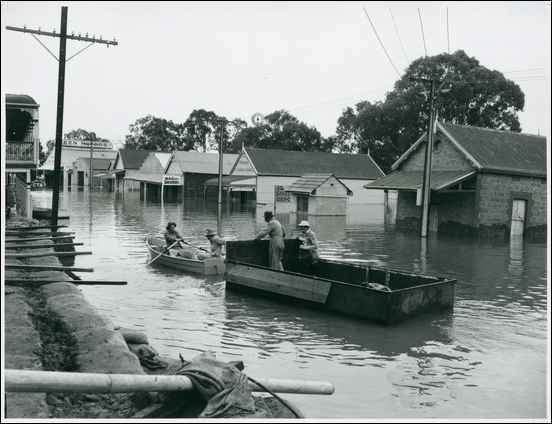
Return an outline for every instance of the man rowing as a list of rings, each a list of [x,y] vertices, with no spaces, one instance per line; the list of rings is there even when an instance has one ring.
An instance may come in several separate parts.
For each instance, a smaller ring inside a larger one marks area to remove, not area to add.
[[[197,257],[196,253],[191,249],[185,247],[182,243],[182,237],[176,230],[176,223],[170,221],[167,225],[164,235],[166,246],[165,248],[171,256],[179,256],[185,258],[192,259],[196,259]]]

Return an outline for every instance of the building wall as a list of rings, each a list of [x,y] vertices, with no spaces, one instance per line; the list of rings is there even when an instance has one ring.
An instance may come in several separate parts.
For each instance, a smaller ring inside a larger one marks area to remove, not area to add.
[[[375,180],[340,179],[353,193],[353,195],[348,197],[348,204],[384,204],[384,196],[382,190],[369,190],[364,188],[364,185],[369,184]]]
[[[442,136],[438,136],[437,139],[441,141],[435,144],[432,157],[432,170],[435,171],[460,170],[469,170],[473,168],[469,161],[461,154],[448,138]],[[424,171],[426,144],[420,147],[404,162],[400,165],[400,169],[404,171]]]
[[[480,174],[478,180],[478,189],[476,218],[480,232],[490,232],[500,236],[509,237],[513,199],[522,199],[527,200],[525,228],[525,233],[532,239],[546,239],[547,206],[546,191],[546,180],[541,178],[522,177],[494,174]]]
[[[346,215],[347,211],[347,198],[343,196],[310,196],[309,201],[309,215]]]
[[[274,188],[276,185],[287,186],[291,184],[299,178],[297,177],[289,177],[267,176],[257,176],[257,183],[256,193],[257,203],[257,212],[262,214],[265,211],[274,211]]]

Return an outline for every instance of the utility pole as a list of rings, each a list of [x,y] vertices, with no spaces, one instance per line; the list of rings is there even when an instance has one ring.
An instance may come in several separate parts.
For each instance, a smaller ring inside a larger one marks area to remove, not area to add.
[[[431,80],[429,115],[429,119],[427,136],[426,153],[424,163],[424,171],[422,187],[422,206],[421,229],[421,237],[427,237],[430,204],[431,198],[431,176],[432,162],[434,118],[435,80]]]
[[[90,155],[89,174],[89,192],[91,192],[93,188],[93,178],[92,180],[93,172],[93,142],[92,140],[88,140],[90,141]]]
[[[87,33],[86,36],[76,35],[72,32],[71,36],[67,34],[67,20],[68,6],[62,6],[61,11],[61,24],[59,33],[46,31],[23,28],[8,26],[5,29],[20,32],[29,33],[59,62],[58,79],[56,129],[54,164],[54,184],[52,202],[52,206],[51,225],[57,225],[59,213],[59,189],[62,177],[61,172],[61,155],[62,147],[63,127],[65,64],[74,57],[94,44],[106,44],[108,48],[111,45],[118,45],[117,41],[102,40],[102,38],[96,39],[95,35],[90,38]],[[35,34],[45,36],[56,37],[60,39],[59,58],[54,55],[43,43],[39,41]],[[81,41],[85,41],[91,43],[66,59],[66,39]]]
[[[222,189],[223,167],[223,142],[224,138],[225,124],[223,120],[220,121],[220,126],[219,151],[219,158],[218,181],[218,194],[217,217],[217,234],[221,237],[222,231]]]

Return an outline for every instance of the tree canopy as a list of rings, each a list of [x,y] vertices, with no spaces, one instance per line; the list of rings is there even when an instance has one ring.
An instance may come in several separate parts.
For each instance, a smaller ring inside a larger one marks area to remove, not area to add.
[[[305,123],[298,120],[295,116],[284,110],[279,110],[265,116],[265,122],[258,126],[252,127],[245,127],[237,134],[233,143],[236,147],[242,145],[261,148],[304,151],[331,151],[334,142],[334,138],[325,139],[315,127],[309,126]]]
[[[524,95],[519,86],[499,72],[482,66],[476,58],[470,57],[460,49],[453,54],[444,54],[416,59],[409,67],[405,74],[396,82],[392,91],[387,94],[384,102],[373,102],[363,101],[352,107],[346,108],[338,120],[336,148],[341,151],[357,151],[363,153],[369,151],[373,157],[384,170],[388,170],[394,161],[427,130],[428,102],[429,85],[418,80],[432,78],[444,83],[443,87],[449,90],[437,93],[436,106],[440,120],[457,124],[515,131],[520,131],[520,125],[517,113],[524,108]]]
[[[186,137],[186,133],[182,124],[174,123],[173,121],[162,118],[155,117],[151,115],[137,119],[134,124],[131,124],[129,128],[130,134],[126,135],[125,140],[125,144],[126,148],[138,150],[139,149],[158,151],[188,150],[192,148],[191,141]]]

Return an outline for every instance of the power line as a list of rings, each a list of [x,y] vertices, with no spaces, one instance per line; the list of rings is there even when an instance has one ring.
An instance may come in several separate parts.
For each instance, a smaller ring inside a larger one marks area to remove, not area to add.
[[[398,28],[391,9],[390,7],[389,10],[393,23],[395,31],[401,47],[403,53],[408,64],[411,62],[409,58],[406,53],[406,51],[401,38],[399,34]]]
[[[446,9],[446,15],[447,33],[447,51],[449,55],[450,53],[450,43],[449,26],[449,19],[448,6]]]
[[[389,61],[399,78],[402,76],[393,62],[381,40],[372,21],[369,16],[369,15],[364,7],[363,8],[363,9],[368,19],[377,38]]]
[[[422,19],[420,10],[418,7],[419,22],[420,20],[421,30],[423,40],[425,55],[427,58],[427,50],[426,45],[425,36],[424,32]]]

